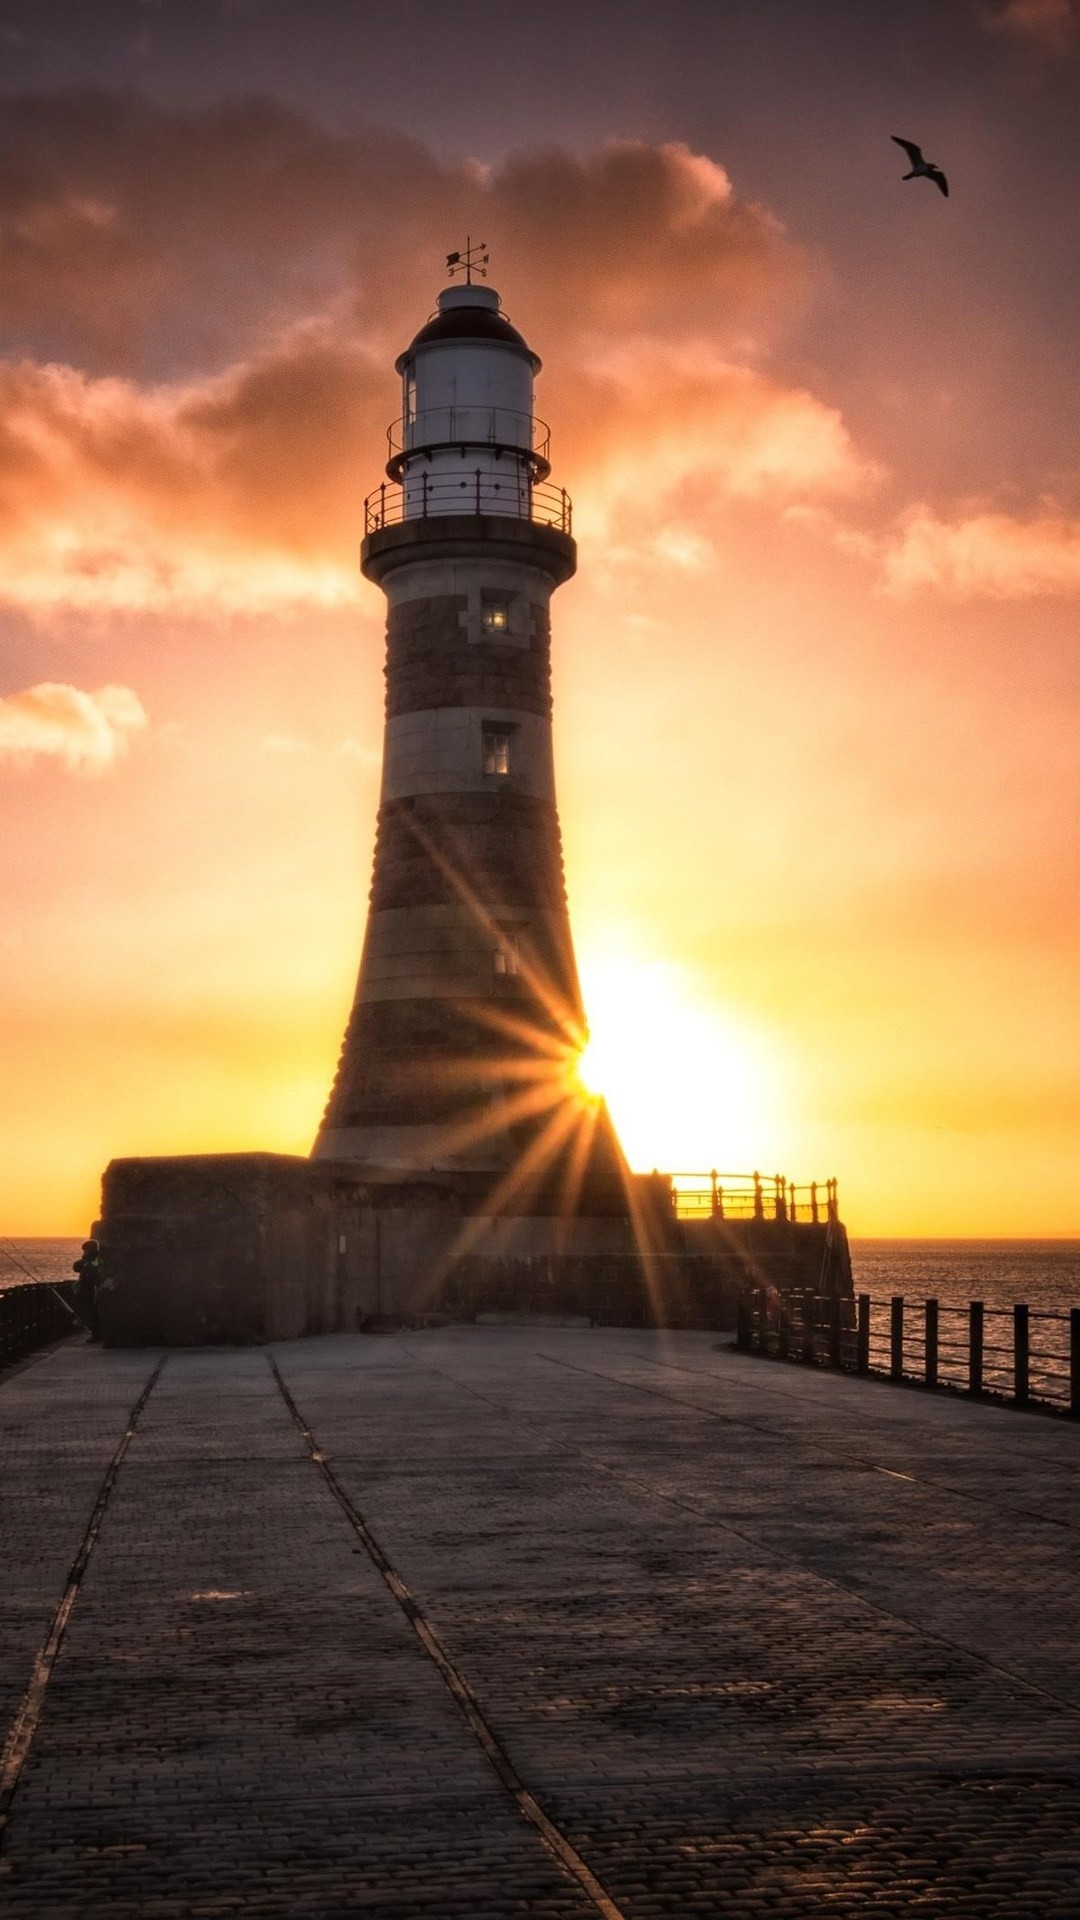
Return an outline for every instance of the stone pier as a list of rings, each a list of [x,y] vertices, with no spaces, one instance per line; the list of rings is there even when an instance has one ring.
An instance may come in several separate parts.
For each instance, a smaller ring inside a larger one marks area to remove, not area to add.
[[[1078,1434],[1067,1422],[759,1363],[701,1333],[461,1327],[228,1349],[105,1351],[72,1340],[1,1382],[0,1708],[6,1729],[0,1903],[10,1920],[140,1920],[191,1915],[505,1916],[831,1920],[1074,1920],[1080,1876]]]

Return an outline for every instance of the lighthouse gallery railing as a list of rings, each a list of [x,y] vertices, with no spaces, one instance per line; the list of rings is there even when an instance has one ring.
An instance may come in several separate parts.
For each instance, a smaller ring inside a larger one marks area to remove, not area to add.
[[[365,535],[409,519],[479,514],[511,518],[552,527],[568,536],[572,531],[572,503],[565,489],[542,483],[523,485],[509,476],[505,486],[488,471],[477,468],[458,475],[429,477],[425,474],[409,482],[408,489],[393,483],[384,483],[364,499]]]

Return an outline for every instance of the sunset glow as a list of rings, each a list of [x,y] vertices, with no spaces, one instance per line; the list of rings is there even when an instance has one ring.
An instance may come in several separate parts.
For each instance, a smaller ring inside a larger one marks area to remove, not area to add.
[[[578,1069],[586,1087],[605,1098],[627,1155],[634,1167],[703,1172],[712,1167],[740,1170],[767,1163],[775,1135],[776,1075],[764,1047],[736,1029],[716,1006],[695,999],[681,968],[670,962],[609,953],[582,957],[583,982],[590,1019],[590,1039]]]
[[[503,11],[499,59],[536,85],[494,87],[479,125],[467,99],[489,49],[478,11],[417,6],[364,20],[361,68],[356,10],[319,5],[324,36],[283,37],[286,8],[148,10],[137,41],[111,5],[72,15],[64,60],[25,8],[0,106],[0,853],[0,1231],[83,1231],[110,1155],[226,1148],[309,1150],[334,1069],[363,935],[383,729],[382,596],[357,573],[364,493],[378,485],[400,393],[391,363],[433,301],[447,249],[483,232],[507,312],[544,358],[536,405],[551,426],[554,475],[572,494],[580,569],[554,603],[555,747],[566,878],[592,1036],[582,1075],[605,1096],[636,1167],[778,1166],[800,1179],[836,1177],[853,1233],[1069,1234],[1080,1231],[1080,898],[1076,824],[1080,814],[1080,477],[1075,444],[1075,266],[1077,9],[778,0],[765,34],[754,9],[677,7],[663,39],[625,32],[625,9]],[[901,179],[893,129],[919,135],[948,169],[952,196]]]

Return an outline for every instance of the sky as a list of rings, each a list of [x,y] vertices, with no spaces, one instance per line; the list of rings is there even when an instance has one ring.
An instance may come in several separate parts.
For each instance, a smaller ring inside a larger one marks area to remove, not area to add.
[[[433,308],[446,251],[482,236],[507,311],[544,360],[536,404],[552,428],[553,478],[573,495],[580,570],[554,601],[557,774],[572,918],[594,1040],[589,1062],[635,1165],[839,1177],[842,1214],[856,1235],[1080,1235],[1080,460],[1077,453],[1080,148],[1080,5],[1062,0],[679,0],[658,7],[443,0],[0,0],[0,1233],[84,1232],[109,1158],[130,1153],[309,1148],[333,1074],[360,953],[377,803],[382,723],[382,596],[357,573],[364,495],[378,484],[399,396],[392,361]],[[912,180],[892,133],[917,140],[950,177],[950,196]]]

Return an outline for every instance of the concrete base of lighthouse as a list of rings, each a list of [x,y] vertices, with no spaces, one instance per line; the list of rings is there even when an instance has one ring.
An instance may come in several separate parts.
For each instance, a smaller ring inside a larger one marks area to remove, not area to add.
[[[252,1343],[390,1325],[421,1326],[432,1321],[556,1317],[613,1325],[734,1329],[739,1295],[749,1286],[774,1285],[783,1294],[802,1287],[850,1294],[850,1267],[842,1228],[774,1220],[678,1222],[664,1177],[632,1176],[621,1214],[566,1217],[534,1194],[531,1211],[503,1212],[491,1176],[459,1172],[402,1177],[387,1170],[263,1153],[118,1159],[105,1172],[99,1233],[108,1283],[98,1302],[107,1345]]]

